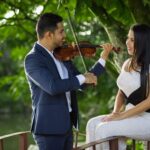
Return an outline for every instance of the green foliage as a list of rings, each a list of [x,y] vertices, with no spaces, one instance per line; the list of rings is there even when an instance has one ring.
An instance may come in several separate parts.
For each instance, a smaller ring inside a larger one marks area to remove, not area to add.
[[[80,113],[81,131],[85,132],[85,126],[89,118],[93,117],[100,114],[105,114],[111,112],[117,91],[116,79],[120,71],[120,68],[123,62],[127,57],[125,45],[126,35],[131,24],[138,22],[150,24],[149,10],[150,10],[150,0],[83,0],[36,0],[32,1],[24,0],[2,0],[0,3],[0,76],[0,113],[17,112],[25,112],[25,110],[30,110],[31,106],[30,92],[24,72],[23,63],[24,65],[24,58],[27,53],[32,47],[33,44],[36,40],[35,26],[37,19],[41,13],[50,11],[61,15],[64,19],[65,29],[67,37],[67,41],[71,42],[74,41],[68,22],[68,15],[65,7],[69,8],[79,41],[89,41],[93,44],[98,44],[98,45],[109,42],[122,49],[120,54],[112,54],[106,65],[106,73],[101,76],[98,80],[98,84],[95,88],[92,85],[83,92],[78,92],[79,106]],[[102,50],[97,48],[95,57],[89,58],[85,58],[85,61],[88,68],[92,66],[99,57]],[[75,57],[74,62],[79,70],[84,74],[84,69],[80,57]],[[139,150],[143,148],[140,142],[137,146]],[[11,128],[6,126],[7,122],[5,125],[7,130]],[[7,133],[6,132],[3,127],[3,133]],[[3,119],[0,123],[4,123]]]
[[[106,0],[104,1],[97,1],[97,3],[99,6],[103,6],[106,10],[107,13],[117,21],[122,23],[122,24],[126,25],[126,26],[131,24],[133,21],[132,14],[128,7],[127,8],[123,1],[119,0],[121,1]]]
[[[150,6],[150,1],[148,0],[143,0],[144,4],[145,5],[146,5]]]
[[[94,44],[100,44],[111,41],[116,46],[120,46],[122,49],[122,53],[118,55],[114,54],[110,57],[110,61],[107,62],[107,74],[104,75],[99,79],[97,87],[91,87],[86,90],[86,92],[78,94],[81,113],[81,117],[88,119],[90,117],[102,113],[106,113],[111,110],[117,89],[115,81],[120,71],[120,66],[126,57],[125,46],[125,39],[129,26],[133,23],[135,23],[135,18],[139,19],[131,7],[131,0],[122,1],[117,1],[107,0],[103,1],[85,0],[53,0],[49,1],[37,0],[32,1],[14,0],[4,0],[0,2],[0,54],[0,88],[1,92],[0,97],[0,109],[5,105],[9,109],[10,105],[6,103],[19,107],[15,103],[21,104],[22,107],[26,106],[30,107],[31,103],[28,85],[24,73],[23,62],[24,64],[24,58],[27,52],[31,49],[33,44],[36,40],[35,26],[37,19],[41,13],[49,11],[60,14],[64,17],[65,28],[67,39],[70,42],[74,40],[67,22],[68,16],[65,6],[69,8],[71,15],[79,40],[89,41]],[[86,64],[89,69],[99,57],[101,50],[97,49],[95,58],[85,58]],[[85,72],[80,57],[78,57],[73,60],[80,72]],[[139,8],[135,8],[140,12],[142,12],[143,19],[147,19],[144,14],[147,15],[147,11]],[[145,8],[150,8],[149,1],[145,0],[141,2]]]

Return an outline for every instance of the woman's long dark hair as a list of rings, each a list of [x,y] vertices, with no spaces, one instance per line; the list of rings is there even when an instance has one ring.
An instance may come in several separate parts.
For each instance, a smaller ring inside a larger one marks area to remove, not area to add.
[[[140,66],[141,68],[140,77],[141,75],[141,86],[142,94],[144,99],[147,98],[147,97],[149,93],[149,77],[150,59],[150,27],[148,25],[142,24],[137,24],[131,27],[132,32],[133,30],[134,36],[134,53],[131,60],[131,64],[130,67],[135,70],[136,70],[137,66]]]

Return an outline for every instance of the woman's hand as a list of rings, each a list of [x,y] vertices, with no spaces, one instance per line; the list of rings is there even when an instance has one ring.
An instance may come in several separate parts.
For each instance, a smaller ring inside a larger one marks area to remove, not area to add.
[[[113,47],[113,45],[109,43],[107,43],[100,46],[104,49],[101,54],[101,58],[105,60],[107,60],[108,57],[110,52],[112,51]]]
[[[117,112],[113,113],[115,112],[112,113],[107,115],[103,118],[102,119],[103,122],[112,121],[124,119],[123,117],[123,113],[118,112],[116,113]]]

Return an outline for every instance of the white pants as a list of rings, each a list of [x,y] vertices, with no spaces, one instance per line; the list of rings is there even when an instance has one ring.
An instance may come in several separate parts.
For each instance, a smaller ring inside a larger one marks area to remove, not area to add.
[[[126,136],[132,138],[136,138],[146,140],[150,139],[150,113],[145,112],[143,113],[142,113],[133,117],[132,117],[125,119],[116,121],[102,122],[101,119],[105,116],[98,116],[89,120],[87,124],[86,131],[86,142],[88,143],[93,141],[98,140],[109,137],[116,136]],[[109,146],[108,142],[106,142],[96,146],[96,150],[109,150]],[[126,150],[126,146],[125,139],[119,139],[119,150]],[[126,109],[130,109],[131,108],[135,106],[129,103],[126,107]]]

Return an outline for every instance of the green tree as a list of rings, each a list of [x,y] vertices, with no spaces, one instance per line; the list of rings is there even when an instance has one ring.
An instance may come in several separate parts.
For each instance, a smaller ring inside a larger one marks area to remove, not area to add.
[[[135,23],[145,23],[150,24],[150,16],[148,15],[150,11],[150,0],[115,0],[117,1],[109,0],[47,0],[43,1],[43,0],[26,1],[20,0],[1,0],[0,3],[0,43],[0,88],[1,92],[0,99],[0,108],[8,107],[20,111],[20,108],[32,105],[31,104],[28,86],[24,74],[23,63],[25,55],[31,48],[36,39],[35,26],[37,19],[41,13],[51,11],[62,15],[64,19],[67,36],[67,41],[72,41],[74,37],[70,33],[70,29],[68,25],[68,15],[65,9],[66,6],[70,11],[72,18],[79,40],[87,40],[94,44],[101,44],[107,42],[111,42],[117,47],[121,47],[121,53],[117,54],[113,53],[111,56],[111,61],[107,61],[107,73],[100,78],[98,86],[93,88],[88,88],[86,92],[79,95],[81,111],[82,117],[88,118],[92,115],[108,112],[112,107],[117,88],[115,82],[117,76],[120,70],[120,66],[127,56],[125,45],[125,43],[127,32],[130,26]],[[100,54],[100,50],[98,50],[95,57],[85,60],[88,68],[96,61]],[[80,58],[75,58],[74,61],[82,73],[84,70]],[[88,111],[87,115],[84,114]]]

